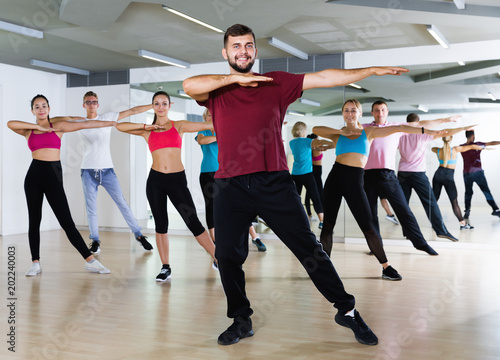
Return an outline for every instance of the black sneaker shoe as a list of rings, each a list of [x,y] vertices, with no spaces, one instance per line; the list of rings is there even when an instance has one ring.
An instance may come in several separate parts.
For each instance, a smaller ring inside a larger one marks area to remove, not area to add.
[[[100,247],[100,242],[98,241],[93,240],[89,245],[89,249],[91,253],[95,255],[99,254],[101,250]]]
[[[427,244],[427,245],[422,246],[415,248],[417,249],[426,252],[430,255],[436,256],[439,255],[434,249]]]
[[[142,236],[135,239],[142,245],[145,250],[149,251],[153,249],[153,246],[147,241],[147,237],[143,235]]]
[[[241,339],[255,335],[252,329],[252,322],[250,318],[236,317],[233,322],[233,324],[226,329],[218,338],[218,344],[223,345],[229,345],[237,343]]]
[[[393,281],[397,281],[402,280],[402,276],[398,273],[396,269],[395,269],[391,266],[386,267],[388,268],[383,269],[383,271],[382,278],[385,279]]]
[[[157,275],[156,280],[156,281],[160,282],[164,282],[170,279],[171,279],[171,271],[170,267],[168,268],[162,268],[159,274]]]
[[[257,238],[254,240],[252,240],[252,242],[257,248],[259,252],[265,252],[267,249],[265,245],[264,245],[260,239],[261,238]]]
[[[444,238],[452,241],[455,242],[459,241],[459,239],[455,238],[452,234],[448,233],[445,234],[437,235],[437,237],[442,238]]]
[[[378,339],[377,337],[366,324],[361,317],[358,311],[354,309],[354,317],[350,316],[344,314],[339,311],[335,316],[335,322],[340,325],[346,327],[350,328],[353,332],[355,336],[356,340],[362,344],[369,345],[378,345]]]
[[[471,230],[475,228],[469,224],[464,224],[466,225],[461,225],[460,228],[460,230]]]
[[[494,210],[491,215],[492,215],[500,217],[500,210],[498,209],[496,210]]]

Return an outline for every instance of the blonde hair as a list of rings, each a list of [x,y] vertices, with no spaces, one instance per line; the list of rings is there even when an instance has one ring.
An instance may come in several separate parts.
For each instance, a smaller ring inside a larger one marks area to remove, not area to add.
[[[296,138],[301,136],[301,133],[305,133],[307,129],[307,125],[303,122],[300,121],[296,123],[293,126],[291,131],[293,136]]]
[[[349,99],[345,101],[342,107],[342,114],[347,103],[353,103],[360,113],[361,115],[362,113],[362,106],[360,102],[356,99]],[[357,124],[359,128],[362,128],[362,125],[357,120]]]
[[[202,116],[204,121],[206,122],[207,120],[207,115],[211,113],[209,111],[207,107],[204,111]]]

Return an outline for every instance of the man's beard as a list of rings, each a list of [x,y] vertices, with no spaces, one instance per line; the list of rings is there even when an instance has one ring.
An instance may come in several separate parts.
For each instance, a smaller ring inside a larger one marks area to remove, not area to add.
[[[237,63],[236,62],[232,62],[228,60],[229,65],[236,71],[240,73],[248,73],[254,65],[255,59],[254,60],[248,63],[244,68],[238,67]]]

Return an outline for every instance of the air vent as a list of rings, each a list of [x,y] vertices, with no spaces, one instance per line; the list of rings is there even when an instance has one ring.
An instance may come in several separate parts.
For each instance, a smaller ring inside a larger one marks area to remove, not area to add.
[[[273,71],[284,71],[294,73],[307,73],[319,71],[331,68],[344,69],[344,54],[331,54],[329,55],[321,55],[309,56],[309,60],[302,60],[294,57],[271,59],[264,59],[260,60],[261,68],[261,73],[265,73]]]
[[[112,85],[125,84],[129,84],[129,70],[116,70],[118,71],[96,72],[91,72],[89,76],[85,76],[73,74],[68,74],[67,79],[67,88],[74,87],[93,86]]]

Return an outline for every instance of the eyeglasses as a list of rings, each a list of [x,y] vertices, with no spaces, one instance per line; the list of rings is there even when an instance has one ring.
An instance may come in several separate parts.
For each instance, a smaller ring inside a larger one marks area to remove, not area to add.
[[[93,101],[90,101],[89,100],[85,101],[85,104],[88,105],[97,105],[98,103],[98,101],[97,100]]]

